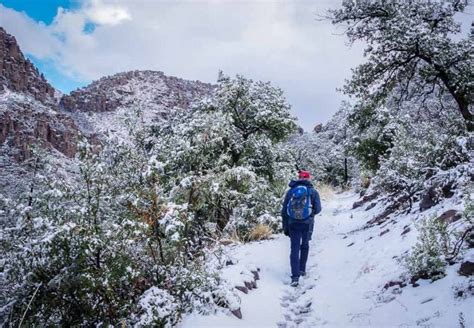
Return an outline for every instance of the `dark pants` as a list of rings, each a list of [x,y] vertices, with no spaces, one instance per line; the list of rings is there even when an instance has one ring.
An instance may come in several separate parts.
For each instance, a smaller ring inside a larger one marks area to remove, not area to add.
[[[291,248],[290,259],[291,267],[292,279],[298,279],[300,275],[300,271],[305,273],[306,269],[306,264],[308,257],[309,250],[310,228],[310,224],[304,223],[291,223],[289,226],[289,234],[291,242]]]

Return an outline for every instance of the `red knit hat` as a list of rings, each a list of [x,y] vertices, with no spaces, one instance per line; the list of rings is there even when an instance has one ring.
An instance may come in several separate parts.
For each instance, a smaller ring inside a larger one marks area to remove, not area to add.
[[[302,171],[304,170],[300,171],[299,172],[298,177],[301,179],[309,179],[310,177],[310,173],[307,171]]]

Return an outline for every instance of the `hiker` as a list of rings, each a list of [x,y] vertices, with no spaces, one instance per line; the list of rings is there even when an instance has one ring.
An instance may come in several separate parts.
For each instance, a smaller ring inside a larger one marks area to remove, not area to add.
[[[298,175],[299,179],[290,181],[289,185],[290,189],[287,193],[284,201],[281,214],[284,234],[290,237],[291,243],[290,261],[291,265],[291,286],[295,287],[298,286],[299,277],[306,275],[306,266],[309,250],[309,241],[312,235],[314,223],[314,216],[321,212],[321,206],[319,194],[314,188],[310,180],[311,176],[309,172],[305,171],[300,171]]]

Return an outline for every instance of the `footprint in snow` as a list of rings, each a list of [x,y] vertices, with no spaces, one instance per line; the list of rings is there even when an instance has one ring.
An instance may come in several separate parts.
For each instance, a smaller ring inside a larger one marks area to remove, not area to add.
[[[307,321],[311,319],[312,307],[312,296],[307,292],[315,287],[314,278],[310,278],[307,276],[300,280],[300,285],[296,287],[287,286],[283,287],[283,294],[280,299],[280,303],[283,309],[283,320],[278,322],[277,325],[280,328],[290,328],[294,327],[296,328],[308,326]],[[289,281],[285,281],[285,283],[289,284]]]

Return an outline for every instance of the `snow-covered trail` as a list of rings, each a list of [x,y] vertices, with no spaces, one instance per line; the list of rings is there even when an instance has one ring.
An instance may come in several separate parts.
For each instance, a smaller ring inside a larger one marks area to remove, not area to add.
[[[467,327],[474,326],[474,297],[463,301],[453,298],[453,285],[467,282],[454,272],[458,267],[449,267],[450,274],[445,278],[432,283],[420,281],[422,287],[416,288],[409,286],[402,289],[397,286],[384,289],[385,283],[398,279],[402,270],[398,258],[413,245],[416,234],[412,233],[400,235],[411,219],[406,218],[369,229],[357,231],[378,209],[368,211],[350,209],[357,196],[350,193],[343,193],[323,202],[323,211],[316,219],[313,239],[310,244],[310,256],[308,262],[308,276],[302,279],[299,288],[290,288],[289,245],[288,237],[280,235],[269,241],[257,242],[236,247],[231,251],[238,264],[229,267],[227,275],[232,281],[243,267],[257,266],[261,269],[257,288],[241,295],[241,307],[243,318],[239,319],[230,314],[220,313],[208,316],[193,314],[184,320],[182,327],[277,327],[281,328],[322,326],[329,327],[367,326],[376,327],[410,327],[414,326],[437,327],[458,327],[461,319]]]
[[[341,288],[340,284],[335,283],[332,279],[327,279],[327,286],[323,289],[319,287],[317,282],[323,272],[328,273],[332,278],[339,268],[344,265],[344,260],[341,256],[336,258],[332,257],[340,253],[336,250],[346,246],[338,229],[347,230],[332,219],[334,211],[347,203],[347,199],[338,197],[324,204],[324,211],[316,219],[315,231],[310,246],[310,255],[308,261],[308,276],[302,279],[301,284],[298,288],[289,287],[290,277],[289,254],[289,238],[280,234],[270,241],[256,242],[240,246],[235,249],[234,257],[238,260],[240,266],[254,265],[260,268],[260,280],[258,280],[258,288],[250,291],[249,294],[242,294],[241,310],[243,315],[243,320],[221,313],[209,316],[192,315],[186,318],[182,325],[184,327],[286,327],[311,325],[315,320],[324,323],[324,319],[319,320],[316,314],[313,297],[315,293],[319,295],[318,299],[326,298],[319,293]],[[332,298],[330,302],[316,302],[326,309],[330,308],[337,309],[337,300]],[[353,202],[353,196],[346,196]]]

